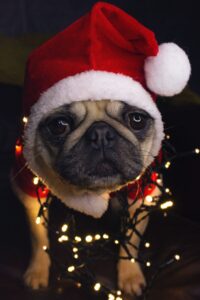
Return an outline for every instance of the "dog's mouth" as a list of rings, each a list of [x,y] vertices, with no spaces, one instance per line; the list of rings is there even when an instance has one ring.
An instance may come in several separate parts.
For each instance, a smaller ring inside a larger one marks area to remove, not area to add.
[[[116,189],[120,186],[122,186],[126,184],[138,176],[141,170],[141,164],[135,160],[135,161],[128,159],[121,160],[115,153],[112,153],[111,157],[99,157],[96,155],[93,159],[83,160],[79,159],[75,164],[71,164],[71,160],[68,165],[62,163],[57,170],[64,180],[82,190],[100,191],[112,191]]]
[[[116,167],[111,161],[105,160],[97,163],[94,169],[88,173],[88,175],[93,177],[94,176],[99,178],[106,177],[114,176],[118,174],[119,172]]]

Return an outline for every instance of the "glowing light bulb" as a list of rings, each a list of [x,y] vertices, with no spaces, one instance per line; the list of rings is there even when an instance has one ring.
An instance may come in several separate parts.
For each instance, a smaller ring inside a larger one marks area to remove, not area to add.
[[[96,283],[94,286],[94,290],[97,291],[99,291],[101,287],[101,284],[100,283]]]
[[[133,258],[132,257],[130,261],[132,262],[130,263],[135,263],[135,259]]]
[[[150,247],[150,243],[148,242],[146,242],[145,245],[146,248],[149,248]]]
[[[67,269],[67,271],[71,273],[71,272],[75,271],[75,267],[72,265],[73,266],[69,266]]]
[[[114,295],[110,293],[109,295],[108,293],[108,300],[115,300],[115,296]]]
[[[109,239],[109,235],[105,233],[103,235],[104,240],[105,239]]]
[[[34,185],[38,185],[39,181],[39,178],[38,177],[34,177],[33,179],[33,183]]]
[[[41,222],[41,218],[39,216],[37,217],[35,222],[37,223],[35,224],[40,224]]]
[[[117,240],[114,241],[115,244],[119,244],[119,241]]]
[[[66,232],[68,229],[68,225],[67,224],[63,224],[62,229],[61,227],[62,232]]]
[[[45,251],[47,250],[47,246],[45,244],[43,247],[44,252]]]
[[[161,204],[160,207],[162,210],[166,209],[173,206],[173,202],[170,200],[168,201],[167,201]]]
[[[170,161],[169,161],[165,163],[165,168],[168,169],[170,167],[171,163]]]
[[[76,237],[74,238],[76,242],[81,242],[82,238],[81,240],[81,237],[78,236],[74,236]]]
[[[74,254],[74,258],[77,259],[79,258],[79,255],[78,254]]]
[[[145,198],[145,201],[149,203],[151,203],[153,201],[153,197],[149,195],[148,194]]]
[[[150,267],[151,266],[151,262],[149,261],[147,261],[146,264],[147,267]]]
[[[181,257],[179,256],[181,255],[177,254],[174,256],[175,260],[179,261]]]
[[[117,292],[118,297],[119,296],[123,294],[122,293],[119,289]]]
[[[71,250],[75,253],[78,252],[78,248],[75,247]]]
[[[118,297],[115,298],[115,300],[124,300],[122,298],[118,296]]]
[[[63,242],[64,241],[68,241],[69,240],[68,236],[64,235],[62,235]]]
[[[28,121],[28,118],[24,116],[22,120],[24,124],[25,122],[25,125]]]
[[[21,154],[22,150],[22,145],[20,145],[16,144],[15,146],[15,150],[16,154]]]
[[[196,148],[195,151],[196,154],[200,154],[200,149],[198,148]]]
[[[159,184],[161,184],[162,183],[162,179],[159,178],[155,181]]]
[[[96,234],[94,238],[96,239],[94,240],[100,240],[101,239],[101,235],[100,234]]]
[[[166,193],[170,194],[171,192],[169,188],[166,188],[165,191]]]
[[[69,240],[68,236],[64,235],[63,235],[59,237],[58,240],[60,243],[64,241],[68,241]]]
[[[166,139],[170,139],[170,135],[168,134],[164,137],[166,137]]]
[[[87,235],[85,238],[85,240],[87,243],[91,243],[93,239],[93,238],[91,235]]]

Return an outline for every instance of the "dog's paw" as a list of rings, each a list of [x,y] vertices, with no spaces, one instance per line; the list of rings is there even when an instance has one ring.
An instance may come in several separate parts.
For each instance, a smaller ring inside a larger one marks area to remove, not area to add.
[[[35,290],[39,289],[40,288],[44,288],[48,286],[49,277],[49,273],[50,261],[49,257],[47,253],[41,253],[37,258],[32,260],[29,266],[24,275],[24,281],[25,285]]]
[[[143,290],[146,286],[146,281],[142,271],[139,264],[137,262],[133,263],[129,261],[125,260],[121,260],[118,265],[118,284],[120,289],[124,291],[124,293],[131,295],[140,296],[142,295]]]

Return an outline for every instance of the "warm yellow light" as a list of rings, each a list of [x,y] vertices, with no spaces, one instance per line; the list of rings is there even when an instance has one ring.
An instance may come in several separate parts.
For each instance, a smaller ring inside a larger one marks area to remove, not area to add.
[[[151,262],[149,261],[147,261],[146,264],[147,267],[150,267],[151,266]]]
[[[35,224],[40,224],[41,220],[41,218],[39,216],[37,217],[35,222],[37,223]]]
[[[22,152],[22,145],[20,145],[16,144],[15,146],[15,150],[16,154],[21,154]]]
[[[39,181],[39,178],[38,177],[34,177],[33,179],[33,183],[34,185],[38,185]]]
[[[91,243],[93,239],[93,238],[91,235],[87,235],[85,238],[85,240],[87,243]]]
[[[136,181],[140,179],[141,175],[139,175],[136,177]]]
[[[166,139],[170,139],[170,135],[168,134],[164,137],[166,137]]]
[[[178,261],[180,260],[180,256],[181,255],[177,254],[173,257]]]
[[[78,282],[77,285],[78,289],[79,288],[82,286],[80,282]]]
[[[76,269],[75,268],[74,266],[69,266],[67,270],[69,271],[67,272],[72,272]]]
[[[166,193],[170,194],[171,192],[169,188],[166,188],[165,191]]]
[[[94,238],[96,239],[94,240],[100,240],[101,239],[101,235],[100,234],[96,234]]]
[[[118,297],[115,298],[115,300],[124,300],[122,298],[118,296]]]
[[[45,251],[47,250],[47,246],[45,244],[43,247],[44,252]]]
[[[103,235],[104,240],[105,239],[109,239],[109,235],[105,233]]]
[[[22,120],[24,124],[25,122],[25,125],[28,121],[28,118],[24,116]]]
[[[78,248],[75,247],[72,249],[74,253],[78,252]]]
[[[108,293],[108,300],[115,300],[115,296],[114,295],[110,293],[109,295]]]
[[[150,243],[148,242],[146,242],[145,245],[146,248],[149,248],[150,247]]]
[[[130,263],[135,263],[135,259],[133,258],[132,257],[130,261],[132,262]]]
[[[77,259],[79,258],[79,255],[78,254],[74,254],[74,258]]]
[[[198,148],[196,148],[195,151],[196,154],[199,154],[200,153],[200,149]]]
[[[168,169],[170,167],[171,163],[170,161],[169,161],[165,163],[165,168]]]
[[[68,225],[67,224],[63,224],[62,229],[61,227],[62,232],[66,232],[68,229]]]
[[[60,243],[64,241],[68,241],[69,240],[68,236],[64,235],[63,235],[59,237],[58,240]]]
[[[94,290],[97,291],[99,291],[101,287],[101,284],[100,283],[96,283],[94,286]]]
[[[148,194],[145,198],[145,201],[149,203],[151,203],[153,201],[153,197],[149,195]]]
[[[166,209],[173,206],[173,202],[170,200],[168,201],[167,201],[161,204],[160,207],[162,210]]]
[[[119,244],[119,241],[117,240],[114,241],[115,244]]]
[[[82,238],[81,240],[81,237],[78,236],[74,236],[76,237],[74,238],[76,242],[81,242]]]
[[[117,292],[118,297],[119,296],[123,293],[119,290]]]
[[[161,184],[162,183],[162,179],[159,178],[155,181],[159,184]]]

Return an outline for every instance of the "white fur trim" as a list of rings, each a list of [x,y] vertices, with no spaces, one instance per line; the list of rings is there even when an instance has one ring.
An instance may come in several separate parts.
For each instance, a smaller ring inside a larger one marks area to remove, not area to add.
[[[149,57],[146,59],[144,67],[147,85],[150,90],[159,95],[166,96],[172,96],[179,93],[183,90],[187,83],[189,79],[191,72],[191,66],[187,54],[179,46],[174,43],[164,43],[159,46],[159,51],[157,56],[153,57]]]
[[[70,195],[68,192],[68,195],[60,193],[56,189],[55,194],[66,206],[67,206],[75,210],[95,218],[100,218],[104,214],[108,207],[109,199],[110,198],[109,193],[105,193],[101,195],[99,195],[96,193],[89,192],[85,192],[79,195],[73,195],[75,194]]]

